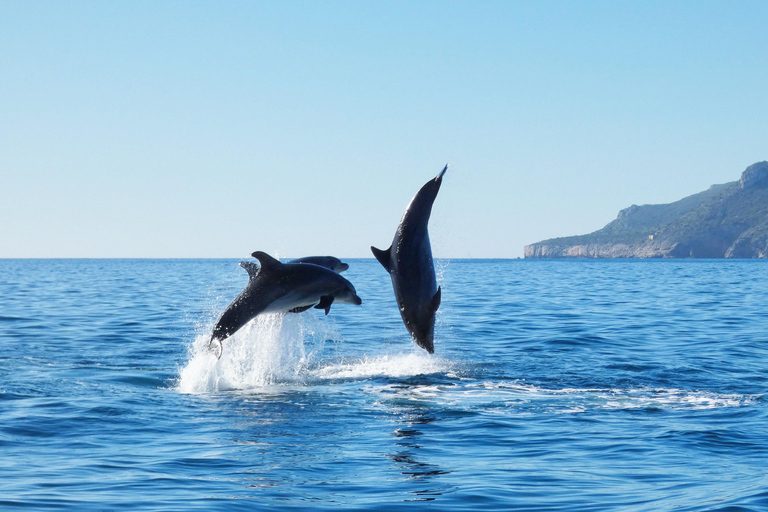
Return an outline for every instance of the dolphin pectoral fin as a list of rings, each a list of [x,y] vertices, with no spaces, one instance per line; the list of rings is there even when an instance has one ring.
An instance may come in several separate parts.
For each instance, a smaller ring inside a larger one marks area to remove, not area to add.
[[[309,305],[296,307],[287,311],[290,313],[300,313],[305,311],[313,307],[315,305],[311,304]]]
[[[438,287],[437,291],[433,297],[431,303],[431,308],[433,312],[436,312],[439,307],[441,303],[441,287]]]
[[[321,300],[318,304],[314,306],[317,309],[324,309],[327,316],[334,300],[334,296],[330,295],[325,295],[321,296]]]
[[[375,247],[371,246],[371,250],[376,259],[378,260],[387,271],[390,271],[391,257],[391,251],[392,247],[391,247],[385,251],[383,251]]]
[[[260,265],[263,270],[269,271],[278,267],[282,265],[278,260],[265,253],[261,251],[256,251],[252,253],[252,257],[258,260]]]
[[[242,261],[238,264],[246,270],[249,276],[249,279],[253,279],[257,277],[260,269],[257,265],[252,262],[246,261]]]

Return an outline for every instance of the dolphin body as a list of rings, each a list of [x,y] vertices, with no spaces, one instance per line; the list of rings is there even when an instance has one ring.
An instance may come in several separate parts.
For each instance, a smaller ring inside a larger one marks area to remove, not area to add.
[[[428,223],[434,201],[439,191],[443,176],[447,170],[447,165],[436,177],[425,184],[412,199],[404,214],[396,231],[392,245],[385,251],[371,247],[372,252],[376,258],[390,274],[396,299],[404,324],[418,346],[425,349],[430,354],[434,353],[434,332],[435,314],[441,302],[441,288],[437,286],[428,232]]]
[[[264,252],[258,251],[251,255],[259,261],[259,267],[250,261],[239,263],[249,273],[249,281],[245,288],[222,313],[215,326],[209,343],[219,342],[219,359],[223,351],[222,341],[231,336],[259,314],[275,312],[301,312],[313,307],[324,310],[327,315],[333,302],[347,303],[358,305],[362,304],[353,285],[347,280],[334,271],[317,265],[307,264],[284,264]]]
[[[330,256],[309,256],[288,261],[289,264],[304,263],[308,263],[318,265],[340,273],[348,269],[349,265],[346,263],[342,262],[337,258]]]

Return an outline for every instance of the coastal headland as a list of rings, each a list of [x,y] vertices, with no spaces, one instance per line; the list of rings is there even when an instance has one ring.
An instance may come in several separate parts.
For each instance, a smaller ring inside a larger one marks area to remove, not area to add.
[[[646,205],[633,205],[620,211],[617,218],[601,229],[590,234],[550,239],[528,245],[523,249],[526,258],[768,258],[768,160],[748,166],[738,181],[712,186],[707,190],[668,204]]]

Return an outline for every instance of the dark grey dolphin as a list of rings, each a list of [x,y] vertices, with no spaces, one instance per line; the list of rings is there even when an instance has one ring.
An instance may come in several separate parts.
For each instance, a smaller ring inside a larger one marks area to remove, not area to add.
[[[339,273],[348,269],[349,265],[340,261],[339,259],[331,256],[310,256],[287,261],[291,264],[298,263],[308,263],[318,265],[329,269]]]
[[[334,271],[320,266],[308,264],[284,264],[260,250],[251,255],[259,261],[259,267],[250,261],[239,263],[249,274],[249,282],[245,288],[222,313],[213,330],[210,341],[211,346],[216,340],[223,351],[222,341],[229,337],[259,314],[274,312],[304,311],[314,306],[319,309],[324,309],[327,316],[333,301],[358,305],[362,303],[351,283]]]
[[[447,164],[436,178],[426,183],[412,199],[403,216],[397,229],[392,245],[385,251],[371,247],[372,252],[376,258],[390,274],[396,299],[404,324],[418,346],[425,348],[429,354],[434,353],[434,332],[435,314],[441,302],[441,288],[437,286],[428,232],[428,224],[433,204],[441,185],[443,176],[448,168]]]

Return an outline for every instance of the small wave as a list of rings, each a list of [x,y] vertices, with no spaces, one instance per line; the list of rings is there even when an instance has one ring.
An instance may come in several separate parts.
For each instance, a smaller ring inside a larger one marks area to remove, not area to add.
[[[532,385],[522,384],[504,384],[500,385],[488,384],[487,388],[506,389],[527,394],[530,398],[537,398],[541,400],[556,399],[565,397],[580,402],[581,408],[620,409],[710,409],[726,407],[739,407],[752,404],[761,398],[761,395],[721,394],[709,391],[660,388],[639,388],[635,389],[605,388],[570,388],[556,389],[540,388]]]
[[[554,398],[566,396],[571,399],[579,401],[583,409],[609,409],[626,410],[649,409],[681,410],[685,409],[694,410],[749,406],[760,400],[762,395],[725,394],[703,390],[688,390],[673,388],[632,388],[628,389],[614,388],[588,388],[584,389],[576,388],[551,389],[526,386],[532,394],[544,400]]]
[[[401,399],[427,396],[435,403],[461,410],[502,414],[525,414],[533,412],[546,412],[556,414],[572,414],[598,410],[700,410],[751,406],[763,399],[761,395],[722,394],[709,391],[649,388],[626,389],[612,388],[569,388],[555,389],[540,387],[522,381],[510,382],[475,382],[454,383],[449,385],[433,385],[403,388],[391,385],[369,386],[366,391],[373,394],[390,395],[402,395]]]

